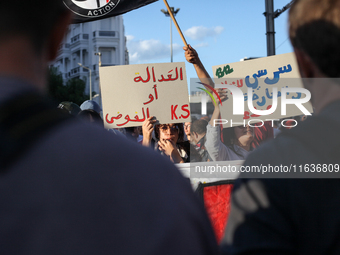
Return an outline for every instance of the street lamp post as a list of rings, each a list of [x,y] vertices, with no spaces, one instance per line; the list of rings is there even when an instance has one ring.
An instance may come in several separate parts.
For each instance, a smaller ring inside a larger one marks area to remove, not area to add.
[[[276,18],[284,12],[289,9],[295,0],[293,0],[282,8],[283,9],[279,9],[274,12],[274,5],[273,0],[265,0],[265,6],[266,10],[264,14],[266,18],[266,28],[267,34],[266,32],[267,42],[267,56],[271,56],[276,54],[275,51],[275,36],[274,19]]]
[[[89,70],[89,81],[90,79],[89,84],[89,93],[90,91],[89,95],[91,101],[92,99],[92,75],[91,77],[92,70],[89,68],[84,66],[80,63],[78,63],[78,65],[88,70]]]
[[[171,56],[171,62],[173,62],[173,55],[172,38],[172,20],[170,16],[170,40]],[[174,17],[178,12],[179,12],[180,8],[178,8],[175,10],[174,11],[174,7],[170,7],[170,9]],[[161,13],[162,11],[165,15],[165,16],[169,17],[170,15],[171,14],[167,11],[163,9],[161,9]]]

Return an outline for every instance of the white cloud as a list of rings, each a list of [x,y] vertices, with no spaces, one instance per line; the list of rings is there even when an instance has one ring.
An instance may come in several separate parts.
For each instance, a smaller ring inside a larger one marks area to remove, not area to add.
[[[210,37],[215,37],[223,32],[224,28],[220,26],[212,27],[214,28],[209,28],[202,26],[195,26],[188,29],[184,32],[185,36],[186,36],[194,40],[198,40],[203,41],[205,38]]]
[[[127,46],[129,53],[129,57],[131,65],[132,64],[144,63],[152,61],[156,61],[161,59],[168,58],[170,59],[170,45],[165,44],[158,40],[151,39],[149,40],[134,40],[133,36],[129,36],[129,38],[127,41]],[[177,44],[173,44],[173,55],[182,51],[182,46]]]
[[[133,40],[134,38],[134,36],[132,35],[126,35],[126,38],[127,42]]]

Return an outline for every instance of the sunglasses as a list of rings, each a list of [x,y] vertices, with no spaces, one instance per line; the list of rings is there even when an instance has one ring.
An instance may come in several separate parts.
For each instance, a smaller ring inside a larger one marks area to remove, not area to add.
[[[169,129],[174,132],[179,130],[178,126],[176,125],[171,126],[169,125],[162,125],[161,127],[160,125],[160,130],[163,132],[165,132]]]

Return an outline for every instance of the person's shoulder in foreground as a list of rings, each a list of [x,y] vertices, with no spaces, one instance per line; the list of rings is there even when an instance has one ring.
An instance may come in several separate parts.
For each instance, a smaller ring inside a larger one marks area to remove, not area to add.
[[[1,210],[1,248],[8,254],[60,254],[64,252],[82,254],[108,253],[125,254],[216,254],[216,245],[214,236],[202,206],[196,199],[188,182],[171,163],[151,150],[95,127],[72,121],[68,121],[56,128],[33,146],[26,154],[3,174],[0,183],[4,195],[0,202],[6,210]]]
[[[148,149],[111,134],[96,126],[90,126],[70,120],[66,120],[40,134],[36,126],[26,125],[22,120],[21,125],[13,125],[13,122],[25,119],[30,112],[23,114],[9,116],[10,136],[19,143],[6,143],[8,138],[4,132],[3,117],[8,117],[8,113],[1,108],[0,115],[0,130],[2,149],[15,147],[20,149],[22,142],[16,137],[33,130],[38,138],[33,141],[30,136],[25,136],[30,143],[30,147],[1,171],[0,186],[2,194],[0,198],[0,245],[2,254],[216,254],[217,247],[213,232],[202,205],[195,197],[189,183],[170,162]],[[40,91],[47,91],[46,71],[50,62],[54,60],[72,17],[72,12],[65,7],[63,0],[22,0],[0,2],[1,11],[7,15],[0,15],[0,76],[13,77],[24,81]],[[42,115],[35,115],[33,124],[43,123],[51,116],[44,111]],[[7,93],[4,97],[1,93],[0,101],[15,97]],[[26,103],[19,100],[14,106],[21,106]],[[7,83],[1,83],[1,88],[11,86]],[[38,113],[34,107],[33,112]]]
[[[340,116],[329,119],[340,110],[340,100],[329,105],[319,116],[310,118],[296,127],[281,134],[273,140],[263,145],[249,155],[243,166],[248,173],[244,173],[235,183],[232,198],[232,208],[229,216],[227,228],[222,245],[225,254],[339,254],[340,246],[336,245],[339,237],[338,233],[340,221],[340,209],[336,202],[340,195],[340,179],[329,179],[330,175],[340,173],[338,156],[333,152],[339,152],[339,142]],[[310,176],[322,172],[321,178],[303,179]],[[280,179],[286,175],[289,179]],[[268,179],[269,173],[273,179]]]
[[[256,178],[240,179],[236,181],[232,197],[232,205],[222,246],[225,254],[340,254],[339,232],[340,220],[340,208],[337,202],[340,196],[339,161],[339,135],[340,121],[339,117],[340,103],[340,86],[338,80],[330,79],[340,77],[340,61],[338,57],[340,38],[340,21],[339,17],[340,1],[336,0],[296,0],[291,7],[289,15],[289,31],[300,73],[304,83],[304,87],[312,93],[311,101],[314,108],[315,117],[309,118],[304,122],[286,133],[280,135],[273,141],[266,144],[250,155],[243,166],[255,170],[262,169],[261,173],[256,173],[254,177],[263,177],[262,173],[266,166],[266,171],[272,170],[277,175],[277,179]],[[294,174],[299,175],[301,172],[315,177],[322,173],[322,178],[316,178],[306,179],[294,178]],[[288,170],[290,179],[279,179],[280,173]],[[328,178],[333,174],[334,179]]]

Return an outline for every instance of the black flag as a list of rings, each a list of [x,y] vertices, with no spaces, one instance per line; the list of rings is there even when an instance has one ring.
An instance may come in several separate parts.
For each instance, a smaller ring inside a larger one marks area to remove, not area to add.
[[[98,20],[115,16],[123,14],[130,11],[141,7],[154,2],[158,0],[62,0],[68,9],[69,8],[75,15],[73,23],[80,23]]]

